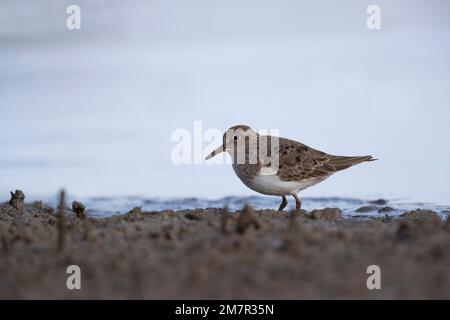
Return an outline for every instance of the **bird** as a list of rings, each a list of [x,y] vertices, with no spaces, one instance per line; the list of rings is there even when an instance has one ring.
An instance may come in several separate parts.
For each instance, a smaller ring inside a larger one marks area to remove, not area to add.
[[[296,203],[296,210],[301,210],[302,202],[297,193],[321,182],[337,172],[348,168],[359,163],[378,160],[369,155],[363,156],[339,156],[330,154],[317,150],[299,142],[285,138],[267,135],[261,135],[247,125],[234,125],[224,133],[222,144],[204,158],[208,160],[223,152],[227,152],[231,155],[234,172],[243,183],[249,188],[264,195],[281,196],[282,200],[278,210],[282,211],[288,203],[287,196],[292,196]]]

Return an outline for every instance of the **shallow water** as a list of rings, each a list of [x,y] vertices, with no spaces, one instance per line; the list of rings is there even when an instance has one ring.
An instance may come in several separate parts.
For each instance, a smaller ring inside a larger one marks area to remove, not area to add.
[[[221,208],[227,205],[230,211],[240,210],[247,203],[256,209],[277,209],[281,200],[277,197],[266,197],[254,196],[244,197],[231,196],[218,199],[182,198],[165,199],[159,198],[127,197],[100,197],[80,199],[75,200],[83,202],[87,207],[88,215],[95,217],[104,217],[127,213],[135,207],[140,207],[145,211],[178,210],[183,210],[205,208]],[[349,218],[364,218],[390,216],[398,216],[407,211],[419,208],[422,209],[434,210],[445,219],[450,213],[450,205],[443,205],[431,203],[420,203],[408,202],[401,199],[364,199],[333,197],[306,197],[302,199],[303,204],[302,208],[308,211],[316,209],[322,209],[328,207],[339,207],[343,212],[344,217]],[[367,212],[358,212],[355,210],[365,206],[373,206],[374,210]],[[57,207],[57,198],[43,201],[53,207]],[[289,199],[288,210],[294,208],[295,204],[294,199]],[[378,210],[389,206],[392,210],[383,212]],[[381,200],[387,201],[383,204],[377,204],[373,202]],[[69,204],[75,199],[69,198]]]

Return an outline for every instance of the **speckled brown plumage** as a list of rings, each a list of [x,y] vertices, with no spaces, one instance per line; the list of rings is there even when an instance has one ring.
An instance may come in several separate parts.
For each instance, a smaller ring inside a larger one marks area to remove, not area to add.
[[[326,177],[336,172],[347,168],[361,162],[375,160],[370,156],[355,156],[355,157],[331,155],[321,151],[312,148],[299,142],[292,140],[283,138],[279,138],[279,164],[278,175],[282,181],[300,181],[304,179]],[[233,168],[248,178],[258,175],[260,170],[263,166],[258,156],[256,156],[257,164],[249,164],[249,150],[248,141],[246,141],[245,154],[245,164],[240,164],[234,163]],[[268,148],[270,151],[271,143],[271,137],[268,138]],[[257,150],[259,156],[259,144]]]
[[[321,151],[317,150],[295,141],[283,138],[279,138],[279,158],[280,156],[278,175],[282,181],[300,181],[307,178],[324,177],[344,169],[361,162],[375,160],[370,156],[360,156],[352,157],[331,155]]]

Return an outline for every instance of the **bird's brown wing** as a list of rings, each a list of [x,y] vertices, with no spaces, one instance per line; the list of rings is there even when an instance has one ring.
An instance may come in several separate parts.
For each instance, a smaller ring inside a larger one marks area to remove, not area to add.
[[[280,158],[278,174],[281,180],[288,181],[298,181],[309,178],[324,178],[336,172],[347,168],[355,164],[365,161],[375,160],[371,156],[353,157],[339,156],[331,155],[321,151],[317,150],[295,141],[282,138],[280,138],[279,145],[279,154]]]

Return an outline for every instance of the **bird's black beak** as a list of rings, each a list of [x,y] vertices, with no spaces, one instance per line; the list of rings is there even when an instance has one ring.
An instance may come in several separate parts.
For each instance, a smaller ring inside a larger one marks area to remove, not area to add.
[[[225,147],[223,145],[219,147],[213,151],[207,156],[206,156],[205,160],[208,160],[212,158],[216,155],[221,153],[221,152],[225,151]]]

